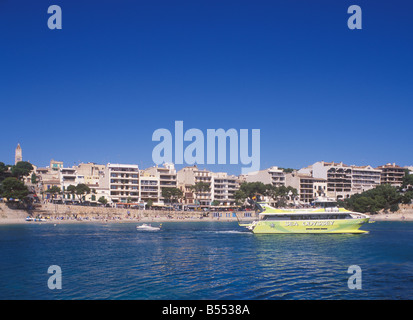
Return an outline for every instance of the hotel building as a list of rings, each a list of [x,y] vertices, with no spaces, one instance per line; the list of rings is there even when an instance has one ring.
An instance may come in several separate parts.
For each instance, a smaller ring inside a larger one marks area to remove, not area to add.
[[[375,169],[369,165],[365,166],[356,166],[351,166],[352,170],[352,185],[351,189],[353,194],[356,193],[361,193],[365,191],[369,190],[375,187],[380,184],[381,174],[381,170]]]
[[[235,193],[239,188],[239,184],[237,176],[233,175],[229,175],[224,172],[219,172],[217,173],[212,173],[211,185],[212,201],[218,201],[220,206],[228,206],[235,205]]]
[[[158,188],[157,189],[158,193],[156,201],[160,202],[164,202],[164,198],[162,196],[162,192],[164,188],[172,187],[177,188],[177,173],[173,163],[164,163],[163,166],[156,166],[143,170],[143,175],[148,175],[156,178]]]
[[[312,165],[305,168],[299,170],[298,172],[302,174],[306,174],[310,175],[315,178],[319,178],[327,180],[327,187],[326,196],[338,199],[349,198],[352,194],[352,169],[350,166],[346,165],[341,162],[339,163],[319,161]]]
[[[325,196],[327,187],[327,180],[320,178],[315,178],[308,174],[298,173],[296,170],[291,173],[286,173],[286,186],[290,186],[297,189],[298,195],[298,200],[302,203],[308,203],[312,202],[319,197]]]
[[[111,199],[113,203],[135,203],[139,201],[139,170],[138,165],[128,164],[112,164],[108,163],[105,168],[103,174],[100,178],[100,186],[104,189],[109,189]]]
[[[312,165],[299,170],[299,173],[309,174],[316,178],[321,178],[327,180],[327,189],[326,196],[338,199],[342,199],[347,198],[354,194],[363,192],[371,189],[380,184],[382,172],[379,168],[374,169],[372,166],[359,166],[351,165],[351,166],[341,163],[319,161]]]
[[[381,166],[377,167],[381,170],[380,184],[389,184],[396,187],[400,187],[401,186],[403,181],[403,177],[405,176],[405,168],[399,166],[394,163],[393,164],[389,163],[388,164]]]
[[[190,204],[186,195],[192,190],[191,187],[200,182],[206,183],[210,187],[209,191],[205,191],[193,192],[193,196],[189,197],[193,202],[194,205],[198,205],[202,208],[203,207],[209,207],[212,201],[212,195],[211,191],[212,187],[211,185],[212,179],[212,173],[206,169],[202,170],[198,169],[196,165],[192,166],[186,167],[177,172],[177,182],[178,186],[184,193],[186,199],[184,204]]]
[[[239,188],[239,184],[238,177],[234,175],[229,175],[224,172],[212,172],[205,169],[201,170],[196,166],[190,166],[182,169],[177,172],[177,180],[179,188],[184,192],[184,198],[185,196],[184,204],[198,206],[206,208],[210,207],[213,201],[217,201],[219,206],[230,206],[235,204],[235,193]],[[191,187],[200,182],[205,182],[209,187],[209,191],[205,191],[195,192]]]
[[[160,182],[159,177],[156,176],[146,172],[144,170],[140,171],[139,182],[139,200],[147,203],[150,199],[154,205],[158,203],[161,196],[160,193],[160,186],[159,188]]]
[[[271,184],[276,187],[285,186],[286,184],[285,178],[285,174],[282,169],[281,169],[276,166],[274,166],[267,169],[248,173],[240,176],[240,180],[247,182],[261,182],[265,184]]]

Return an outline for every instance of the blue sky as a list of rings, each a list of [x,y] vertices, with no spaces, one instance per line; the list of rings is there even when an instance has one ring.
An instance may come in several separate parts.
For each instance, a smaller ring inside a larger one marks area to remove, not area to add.
[[[412,131],[413,107],[413,35],[412,4],[402,1],[116,1],[38,1],[0,1],[0,107],[2,118],[0,129],[0,162],[13,163],[16,144],[21,143],[24,159],[40,166],[46,166],[51,159],[62,160],[67,167],[79,162],[116,163],[135,163],[144,168],[153,166],[152,151],[158,142],[152,141],[152,133],[158,128],[167,128],[173,133],[175,120],[184,120],[184,129],[197,128],[206,133],[206,129],[261,129],[261,168],[273,166],[300,168],[321,160],[375,166],[391,162],[401,165],[413,165]],[[61,6],[63,15],[63,30],[49,30],[47,26],[47,8],[53,4]],[[355,3],[362,8],[363,30],[349,30],[347,26],[347,7]],[[201,166],[239,175],[241,165]]]

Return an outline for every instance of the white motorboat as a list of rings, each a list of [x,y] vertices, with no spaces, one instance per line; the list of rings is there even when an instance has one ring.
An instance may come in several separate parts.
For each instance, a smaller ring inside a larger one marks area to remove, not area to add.
[[[147,224],[144,224],[137,226],[137,230],[152,231],[159,231],[161,228],[162,224],[161,223],[159,227],[152,226]]]

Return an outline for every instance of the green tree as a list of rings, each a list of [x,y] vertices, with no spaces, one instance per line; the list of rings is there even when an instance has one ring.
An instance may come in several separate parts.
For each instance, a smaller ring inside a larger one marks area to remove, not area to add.
[[[177,200],[183,197],[183,192],[179,188],[173,187],[166,187],[162,189],[162,196],[164,199],[168,199],[168,203],[172,203],[179,201]]]
[[[46,189],[46,193],[50,194],[52,196],[52,200],[55,199],[56,194],[60,194],[61,192],[61,191],[60,187],[54,186],[53,186],[47,190]]]
[[[72,195],[72,199],[74,199],[74,195],[76,194],[76,186],[72,185],[69,185],[66,189],[66,191],[67,193]]]
[[[252,199],[258,196],[266,196],[271,198],[279,205],[285,205],[286,201],[289,196],[296,196],[298,193],[296,189],[292,187],[287,187],[283,186],[277,187],[270,184],[264,184],[261,182],[245,182],[241,184],[241,185],[239,190],[235,193],[235,197],[237,201],[242,203],[246,199]]]
[[[245,200],[248,198],[245,192],[241,190],[237,190],[234,194],[234,197],[237,205],[241,205],[244,204]]]
[[[220,202],[217,200],[213,200],[211,203],[212,206],[219,206]]]
[[[0,183],[6,178],[11,176],[11,172],[9,170],[10,165],[6,165],[2,162],[0,162]]]
[[[12,166],[12,167],[11,171],[13,176],[20,180],[22,177],[26,176],[30,175],[29,174],[33,169],[33,167],[31,163],[25,161],[21,161],[16,164],[17,165]]]
[[[79,184],[75,186],[74,185],[70,185],[66,188],[66,192],[73,195],[77,195],[80,202],[82,203],[83,201],[83,197],[91,192],[91,189],[85,184]]]
[[[2,197],[9,199],[7,200],[14,199],[22,200],[28,196],[29,192],[28,188],[24,185],[25,184],[17,179],[18,178],[13,177],[9,177],[3,180],[0,190]]]
[[[266,185],[261,182],[245,182],[240,185],[240,189],[238,190],[242,191],[237,195],[239,196],[241,195],[246,196],[246,199],[252,199],[252,198],[257,196],[258,195],[266,195],[267,190],[268,192],[269,185]]]
[[[402,203],[405,204],[410,204],[413,198],[413,191],[410,190],[410,191],[405,192],[402,198]]]
[[[408,174],[408,173],[403,177],[402,186],[404,188],[410,187],[409,188],[409,189],[413,189],[413,174]]]
[[[34,173],[32,173],[31,178],[31,182],[32,184],[36,184],[38,182],[38,178],[36,174]]]
[[[102,205],[106,205],[108,201],[104,196],[101,196],[98,200],[98,202],[102,204]]]
[[[76,190],[75,192],[79,199],[82,204],[83,201],[83,197],[91,192],[90,188],[85,184],[79,184],[76,186]]]
[[[399,204],[406,200],[409,195],[405,197],[398,192],[396,188],[390,185],[386,184],[384,185],[380,185],[374,188],[359,194],[352,195],[350,198],[344,200],[344,206],[348,209],[364,213],[376,213],[381,210],[389,210],[393,212],[399,210]]]

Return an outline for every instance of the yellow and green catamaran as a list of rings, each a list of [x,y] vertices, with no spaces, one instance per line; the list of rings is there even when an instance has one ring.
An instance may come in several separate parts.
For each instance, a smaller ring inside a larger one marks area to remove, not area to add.
[[[240,226],[244,226],[249,230],[256,234],[298,233],[366,233],[369,231],[358,230],[363,224],[368,222],[370,218],[368,215],[351,211],[338,207],[336,202],[326,199],[314,201],[314,208],[292,209],[276,209],[265,203],[257,201],[256,205],[259,210],[259,219],[251,223],[245,224],[240,223]]]

